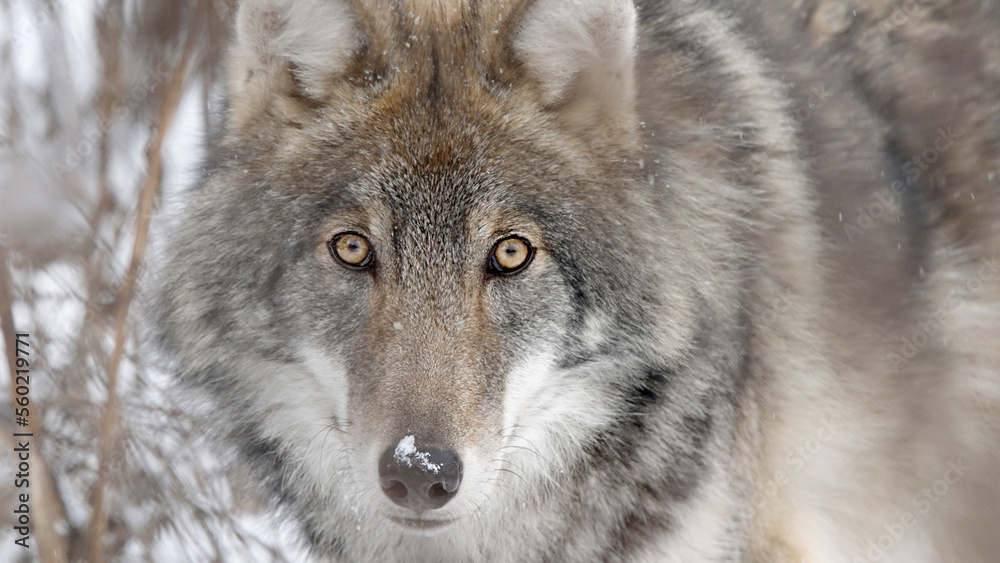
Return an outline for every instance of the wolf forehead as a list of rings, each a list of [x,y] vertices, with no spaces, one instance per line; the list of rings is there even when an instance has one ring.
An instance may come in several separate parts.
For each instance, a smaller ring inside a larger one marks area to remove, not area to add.
[[[345,92],[344,85],[383,91],[389,87],[394,91],[383,99],[383,104],[390,106],[401,97],[443,95],[460,91],[473,93],[484,85],[482,78],[498,79],[506,72],[508,80],[515,78],[510,69],[512,56],[506,38],[525,2],[494,3],[401,1],[303,0],[295,3],[281,0],[253,0],[243,3],[239,16],[231,86],[239,94],[250,88],[262,94],[261,89],[296,89],[311,101],[334,100]],[[290,70],[291,76],[276,77]]]
[[[420,144],[430,125],[448,124],[455,136],[468,123],[490,121],[494,128],[537,132],[556,122],[580,136],[582,128],[598,133],[604,146],[632,125],[633,77],[630,70],[634,55],[635,11],[626,0],[557,3],[522,1],[487,3],[460,0],[427,2],[414,0],[364,2],[339,0],[246,0],[241,3],[230,69],[230,109],[227,129],[230,139],[277,126],[300,128],[331,119],[345,135],[359,122],[377,128],[400,145]],[[567,25],[564,20],[571,15],[579,24]]]

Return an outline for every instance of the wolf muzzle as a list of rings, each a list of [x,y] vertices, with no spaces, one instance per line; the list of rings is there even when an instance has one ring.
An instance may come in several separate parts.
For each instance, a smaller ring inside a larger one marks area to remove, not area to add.
[[[453,451],[433,448],[417,448],[412,435],[402,438],[397,445],[386,450],[380,458],[379,467],[379,479],[382,491],[396,504],[420,514],[425,511],[441,508],[457,495],[462,476],[462,461]]]

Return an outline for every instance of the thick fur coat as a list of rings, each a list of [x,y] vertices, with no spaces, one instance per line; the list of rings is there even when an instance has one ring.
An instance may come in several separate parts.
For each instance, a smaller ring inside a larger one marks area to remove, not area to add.
[[[157,339],[183,383],[216,403],[220,429],[300,520],[318,559],[339,561],[961,562],[989,563],[1000,553],[1000,94],[1000,5],[970,0],[858,0],[664,1],[590,0],[476,1],[242,0],[232,52],[225,131],[173,234],[166,264],[155,277]],[[416,513],[394,501],[380,477],[388,453],[408,445],[452,451],[461,461],[461,484],[444,506]],[[530,260],[517,271],[499,272],[493,259],[498,243],[513,239],[525,243]],[[344,260],[337,242],[347,232],[370,253],[362,267]]]

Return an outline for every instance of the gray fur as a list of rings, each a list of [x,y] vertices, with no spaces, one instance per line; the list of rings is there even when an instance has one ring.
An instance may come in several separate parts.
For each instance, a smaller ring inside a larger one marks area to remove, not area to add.
[[[221,429],[300,519],[319,558],[341,561],[869,561],[875,544],[883,561],[986,562],[1000,552],[996,437],[1000,436],[1000,264],[1000,86],[997,6],[968,0],[920,4],[901,21],[892,11],[905,3],[807,0],[639,2],[634,76],[600,66],[602,44],[620,61],[630,36],[626,25],[600,25],[609,9],[565,8],[595,40],[597,58],[551,85],[526,56],[545,56],[518,33],[536,5],[345,3],[336,27],[358,34],[343,41],[311,41],[280,26],[303,19],[279,0],[243,0],[274,25],[254,24],[233,49],[230,119],[203,181],[193,190],[157,282],[157,339],[176,366],[179,380],[215,402]],[[432,533],[407,530],[386,518],[373,459],[407,433],[473,459],[464,496],[441,510],[459,520]],[[492,278],[483,268],[492,243],[509,232],[538,244],[536,259],[518,275]],[[326,251],[331,235],[363,230],[377,252],[373,271],[343,269]],[[972,467],[923,513],[919,495],[949,474],[957,460]],[[271,53],[254,40],[270,30],[297,47]],[[944,130],[935,159],[914,179],[914,157],[933,145]],[[886,549],[878,543],[907,513],[916,518]],[[327,70],[309,47],[339,49]]]

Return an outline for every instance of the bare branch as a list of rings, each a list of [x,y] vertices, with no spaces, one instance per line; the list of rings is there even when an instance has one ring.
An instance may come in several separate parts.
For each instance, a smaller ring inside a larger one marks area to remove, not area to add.
[[[57,491],[52,474],[39,447],[42,436],[39,422],[40,416],[37,406],[32,406],[33,415],[26,417],[28,421],[26,428],[35,446],[32,450],[32,472],[39,476],[31,480],[30,491],[34,507],[33,528],[37,541],[40,560],[44,563],[61,563],[66,561],[66,549],[63,539],[56,533],[55,524],[60,519],[65,520],[65,508]],[[12,285],[9,267],[8,249],[4,243],[0,240],[0,327],[3,333],[10,377],[11,391],[11,401],[16,395],[16,357],[15,328],[12,311]]]
[[[107,397],[100,423],[100,442],[98,471],[91,497],[92,514],[88,534],[88,561],[95,563],[104,562],[105,556],[103,539],[107,526],[107,515],[104,504],[106,482],[116,438],[117,416],[117,375],[125,344],[127,320],[136,282],[143,259],[153,205],[159,192],[162,173],[161,149],[165,135],[181,99],[188,64],[197,42],[204,2],[200,2],[193,18],[180,62],[174,71],[165,96],[162,101],[152,142],[147,152],[147,173],[138,204],[136,233],[130,262],[119,291],[115,314],[115,333],[114,345],[107,367]]]

